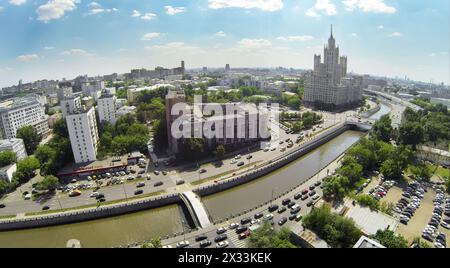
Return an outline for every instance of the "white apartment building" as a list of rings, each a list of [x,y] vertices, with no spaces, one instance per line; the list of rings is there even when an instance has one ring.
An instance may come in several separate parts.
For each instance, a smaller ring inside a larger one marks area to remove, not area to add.
[[[105,121],[110,123],[115,126],[116,120],[116,96],[105,90],[106,91],[103,91],[101,96],[98,100],[98,104],[97,106],[99,117],[99,121],[101,122]]]
[[[81,85],[82,91],[85,95],[90,96],[96,101],[100,95],[100,92],[105,88],[105,84],[104,81],[100,80],[93,80],[95,81],[83,82]]]
[[[60,101],[60,104],[63,116],[65,117],[70,114],[74,112],[76,110],[78,110],[82,108],[81,103],[81,99],[80,97],[70,96],[66,97]]]
[[[32,126],[35,128],[39,135],[44,136],[50,133],[47,120],[49,116],[45,114],[45,108],[34,95],[30,95],[25,97],[8,100],[0,104],[0,139],[10,139],[16,137],[17,130],[24,126]]]
[[[70,138],[74,159],[76,163],[83,163],[93,161],[97,160],[96,159],[99,138],[95,113],[95,109],[93,107],[89,109],[82,108],[74,111],[66,116],[66,120]]]
[[[11,138],[13,139],[6,139],[0,140],[0,152],[4,151],[9,150],[15,153],[16,155],[17,160],[21,160],[28,156],[27,155],[23,140],[21,139],[15,138]]]

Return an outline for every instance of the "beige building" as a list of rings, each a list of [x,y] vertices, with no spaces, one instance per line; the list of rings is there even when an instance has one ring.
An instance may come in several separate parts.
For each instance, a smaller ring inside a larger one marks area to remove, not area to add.
[[[353,108],[359,105],[362,99],[362,77],[358,76],[347,76],[347,56],[339,56],[339,47],[336,45],[332,30],[331,35],[328,40],[328,44],[324,47],[324,61],[322,62],[320,55],[314,55],[314,70],[306,75],[304,98],[304,105],[323,110],[340,111]]]

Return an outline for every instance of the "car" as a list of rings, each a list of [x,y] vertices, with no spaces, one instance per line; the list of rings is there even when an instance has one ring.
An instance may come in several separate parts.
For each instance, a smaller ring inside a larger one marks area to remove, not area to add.
[[[155,171],[153,172],[155,175],[159,175],[161,173],[157,170],[153,170]]]
[[[291,214],[296,214],[301,211],[301,207],[299,206],[295,207],[296,208],[293,207],[290,211]]]
[[[49,210],[50,208],[50,207],[46,205],[47,206],[42,207],[42,210],[46,211],[44,210]]]
[[[309,191],[310,189],[311,191],[315,189],[315,187],[316,186],[312,185],[309,187]]]
[[[248,160],[252,159],[254,157],[251,155],[249,155],[245,158]]]
[[[195,241],[197,242],[207,239],[207,236],[205,235],[198,235],[195,237]]]
[[[252,219],[248,217],[246,218],[241,219],[241,224],[244,225],[249,223],[253,220]]]
[[[292,201],[293,202],[291,202],[286,206],[289,208],[291,208],[295,206],[296,204],[296,203]]]
[[[228,247],[229,244],[228,241],[223,241],[216,244],[217,249],[218,248],[223,248]]]
[[[311,207],[314,203],[313,201],[310,201],[307,203],[307,207]]]
[[[446,229],[450,229],[450,224],[446,222],[442,222],[441,225],[442,227]]]
[[[209,240],[203,240],[205,241],[201,241],[199,245],[201,248],[204,248],[209,246],[213,243]]]
[[[282,226],[283,225],[287,222],[287,219],[288,218],[284,217],[280,219],[278,223],[278,225]]]
[[[267,221],[272,220],[274,216],[272,215],[274,214],[266,214],[263,219]]]
[[[178,248],[184,248],[189,246],[189,241],[181,241],[177,243],[176,246]]]
[[[76,183],[78,181],[76,179],[72,179],[71,182],[72,183]]]
[[[245,163],[241,161],[241,162],[238,163],[237,166],[243,166]]]
[[[297,200],[301,198],[302,196],[302,194],[300,193],[298,193],[294,195],[294,199]]]
[[[291,221],[295,220],[296,215],[290,215],[288,219]]]
[[[280,214],[281,214],[287,210],[286,207],[282,207],[280,208],[279,208],[277,212]]]
[[[0,204],[0,208],[5,208],[6,207],[5,204]]]
[[[69,197],[76,197],[81,195],[81,192],[78,190],[74,190],[69,192]]]
[[[308,199],[308,195],[303,195],[301,198],[302,202],[303,201],[307,199]]]
[[[234,159],[238,160],[239,158],[240,160],[241,156],[239,153],[238,155],[236,155]]]
[[[291,201],[289,198],[285,198],[287,199],[282,200],[282,205],[284,205],[284,206],[289,204]]]
[[[303,217],[302,215],[297,215],[296,214],[295,221],[299,222]]]
[[[248,237],[250,234],[249,230],[248,230],[244,231],[245,232],[239,234],[238,237],[241,241],[242,240]]]
[[[315,194],[316,195],[312,196],[312,199],[315,200],[319,199],[321,197],[319,195]]]
[[[91,199],[92,198],[96,198],[99,194],[98,192],[94,192],[90,194]]]
[[[163,170],[162,173],[164,176],[167,175],[167,171]]]
[[[156,182],[154,183],[154,187],[158,187],[163,185],[163,182],[161,181]]]
[[[312,191],[310,191],[308,195],[311,197],[315,195],[316,193],[316,191],[314,190]]]
[[[145,186],[145,183],[144,182],[140,182],[136,184],[136,187],[140,188]]]
[[[99,203],[104,202],[106,202],[106,199],[104,198],[101,198],[97,199],[98,204]]]
[[[230,230],[235,229],[240,225],[237,223],[231,223],[229,226],[229,228]]]
[[[268,211],[271,212],[275,211],[280,207],[278,205],[274,204],[273,204],[268,207]]]
[[[226,234],[222,234],[220,235],[216,237],[215,237],[214,241],[217,243],[225,240],[228,238]]]
[[[222,234],[226,232],[228,230],[226,228],[222,227],[221,227],[217,229],[216,232],[218,234]]]
[[[206,169],[203,168],[199,170],[200,175],[201,174],[207,172]]]
[[[259,212],[260,213],[256,213],[254,216],[255,219],[258,219],[264,216],[263,213]]]
[[[236,233],[239,234],[246,231],[248,228],[245,226],[238,226],[236,229]]]
[[[138,195],[143,194],[143,190],[141,189],[139,189],[135,191],[134,194],[134,195]]]
[[[176,185],[181,185],[185,183],[185,181],[183,180],[177,180],[176,183]]]
[[[301,195],[305,195],[310,191],[308,189],[304,189],[301,193],[303,194]]]
[[[321,181],[317,181],[314,185],[317,186],[319,186],[323,183]]]

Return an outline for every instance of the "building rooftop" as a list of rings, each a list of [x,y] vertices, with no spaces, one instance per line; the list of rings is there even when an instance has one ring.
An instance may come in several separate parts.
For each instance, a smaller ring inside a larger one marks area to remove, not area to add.
[[[365,236],[361,236],[360,238],[353,247],[354,248],[385,248],[385,247],[375,240],[369,238]]]

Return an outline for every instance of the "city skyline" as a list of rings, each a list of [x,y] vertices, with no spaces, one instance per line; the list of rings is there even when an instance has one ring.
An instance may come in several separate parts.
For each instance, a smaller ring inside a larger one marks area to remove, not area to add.
[[[41,79],[69,79],[81,74],[100,75],[116,72],[123,73],[135,68],[150,68],[158,66],[173,66],[183,58],[187,63],[187,68],[222,67],[227,63],[233,67],[289,67],[305,69],[313,69],[312,55],[320,53],[328,36],[329,25],[333,24],[334,32],[343,48],[342,54],[351,56],[348,66],[349,72],[392,77],[409,77],[414,80],[449,84],[449,28],[448,19],[449,3],[445,1],[431,1],[349,0],[345,1],[329,0],[294,1],[272,0],[261,1],[245,0],[224,1],[220,0],[171,1],[136,1],[124,3],[117,1],[42,0],[34,2],[23,0],[2,0],[0,4],[0,23],[16,25],[13,27],[1,27],[0,34],[5,37],[0,54],[0,87],[16,84],[22,78],[25,82]]]

